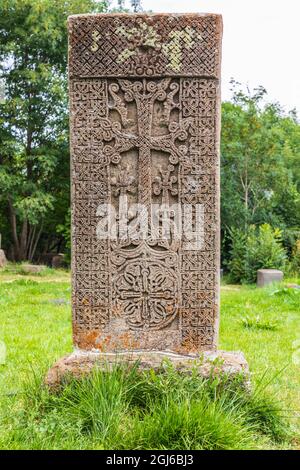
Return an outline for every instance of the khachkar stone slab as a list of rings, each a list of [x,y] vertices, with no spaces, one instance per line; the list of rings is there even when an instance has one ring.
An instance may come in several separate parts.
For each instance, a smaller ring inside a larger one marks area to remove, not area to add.
[[[153,349],[183,352],[216,348],[218,327],[219,255],[219,90],[221,31],[221,18],[217,15],[91,15],[71,17],[69,21],[70,39],[69,61],[71,117],[73,228],[73,324],[75,345],[82,349],[96,348],[103,351],[135,349]],[[100,239],[97,235],[102,223],[100,205],[111,204],[118,211],[120,198],[128,196],[129,204],[141,204],[150,212],[152,204],[188,204],[193,212],[197,204],[203,207],[204,227],[203,242],[199,249],[189,249],[188,240],[131,239]]]
[[[134,353],[148,356],[150,365],[153,351],[180,356],[179,363],[188,361],[202,351],[215,351],[217,346],[219,313],[219,146],[220,120],[220,71],[222,24],[221,16],[212,14],[103,14],[73,16],[69,17],[69,60],[72,170],[72,215],[73,331],[76,353],[66,360],[70,371],[82,353],[98,351],[101,361],[105,355]],[[84,361],[94,363],[93,356]],[[66,363],[64,359],[56,368]]]

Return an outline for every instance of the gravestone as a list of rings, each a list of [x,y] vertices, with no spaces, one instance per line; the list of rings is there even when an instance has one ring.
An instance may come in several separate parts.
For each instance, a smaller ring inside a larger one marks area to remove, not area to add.
[[[5,254],[4,250],[1,249],[2,237],[1,232],[0,234],[0,269],[5,267],[7,263],[6,255]]]
[[[283,273],[281,270],[271,269],[259,269],[257,272],[257,287],[263,287],[273,283],[280,282],[282,282],[283,278]]]
[[[219,154],[220,120],[220,73],[222,20],[219,14],[101,14],[70,16],[69,21],[69,63],[72,175],[72,218],[73,336],[76,353],[56,365],[48,377],[48,383],[55,381],[62,371],[89,369],[94,362],[104,357],[113,362],[116,356],[133,360],[140,356],[145,364],[158,364],[165,355],[178,365],[190,360],[202,352],[213,359],[222,353],[217,352],[219,313]],[[243,357],[227,352],[224,361],[228,367],[246,368]]]
[[[60,253],[53,256],[51,264],[52,268],[57,269],[63,268],[67,267],[66,258],[65,260],[65,255],[61,253]]]
[[[4,268],[6,266],[7,262],[6,256],[4,250],[0,249],[0,268]]]
[[[26,264],[22,264],[21,268],[21,272],[25,274],[39,274],[45,271],[46,267],[45,265],[36,265]]]

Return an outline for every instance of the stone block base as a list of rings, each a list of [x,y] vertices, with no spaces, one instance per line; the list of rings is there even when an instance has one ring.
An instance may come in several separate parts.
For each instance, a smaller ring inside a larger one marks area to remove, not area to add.
[[[57,269],[64,268],[68,265],[67,264],[65,260],[65,255],[63,254],[58,254],[54,256],[53,255],[51,266],[52,264],[52,268]]]
[[[279,270],[271,269],[261,269],[257,271],[257,287],[263,287],[269,284],[276,282],[281,282],[283,279],[283,272]]]
[[[37,265],[23,264],[21,267],[22,272],[26,273],[27,274],[38,274],[43,272],[46,268],[46,266],[44,265]]]
[[[95,366],[103,370],[108,370],[117,364],[123,363],[131,365],[138,363],[139,370],[146,370],[153,369],[157,372],[163,371],[166,362],[173,364],[179,372],[188,373],[194,368],[197,368],[201,377],[207,378],[211,376],[222,375],[229,376],[233,378],[240,374],[246,388],[250,388],[250,376],[248,364],[242,352],[208,351],[193,355],[182,355],[167,351],[136,351],[112,353],[104,353],[75,350],[73,353],[58,360],[48,372],[45,381],[46,385],[52,389],[57,389],[69,375],[79,378],[89,373]]]
[[[0,268],[4,268],[7,263],[7,259],[6,258],[5,253],[1,248],[0,250]]]

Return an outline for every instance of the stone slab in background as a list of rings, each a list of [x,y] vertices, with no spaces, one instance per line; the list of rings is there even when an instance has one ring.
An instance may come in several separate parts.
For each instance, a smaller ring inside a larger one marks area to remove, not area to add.
[[[283,272],[279,270],[271,269],[261,269],[257,271],[257,287],[263,287],[275,282],[282,282],[283,278]]]
[[[40,255],[37,261],[40,264],[47,265],[45,266],[52,267],[52,260],[56,253],[44,253]]]
[[[42,265],[37,265],[23,264],[21,268],[22,272],[26,273],[27,274],[38,274],[43,272],[46,268],[46,266]]]
[[[68,356],[62,358],[49,370],[45,380],[46,385],[51,389],[56,389],[60,387],[69,376],[80,378],[91,372],[93,368],[97,367],[98,369],[107,371],[117,364],[132,365],[138,363],[139,370],[148,370],[152,369],[157,372],[163,371],[165,361],[169,362],[179,371],[185,373],[190,373],[195,367],[201,377],[206,378],[217,375],[224,375],[234,379],[238,374],[247,389],[250,385],[250,375],[248,365],[243,353],[239,352],[211,351],[205,351],[200,354],[188,355],[182,355],[176,354],[170,351],[136,351],[120,353],[112,353],[86,352],[78,350]]]
[[[4,250],[0,249],[0,268],[4,268],[6,266],[7,262],[6,256]]]
[[[52,268],[56,269],[65,268],[66,266],[65,255],[60,253],[60,254],[55,255],[53,256],[51,266],[52,264]]]

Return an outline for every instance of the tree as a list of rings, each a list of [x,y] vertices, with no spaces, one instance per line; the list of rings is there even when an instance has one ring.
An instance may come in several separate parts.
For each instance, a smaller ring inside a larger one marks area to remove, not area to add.
[[[222,175],[222,214],[223,224],[227,226],[242,226],[247,227],[251,224],[260,224],[266,222],[284,224],[287,217],[282,206],[284,197],[288,192],[291,196],[289,204],[298,204],[299,198],[299,182],[290,162],[297,160],[299,166],[300,148],[300,142],[299,125],[292,117],[284,115],[282,110],[278,104],[262,104],[266,94],[265,88],[260,87],[252,94],[235,91],[232,102],[224,102],[222,108],[222,137],[221,141]],[[300,217],[297,222],[300,226]]]
[[[70,14],[105,11],[108,3],[94,0],[2,0],[0,7],[0,78],[4,88],[4,99],[0,103],[0,203],[8,217],[12,236],[13,248],[13,258],[18,261],[33,258],[37,245],[51,214],[61,203],[61,197],[65,202],[63,212],[67,211],[69,203],[69,172],[66,69],[67,65],[67,37],[66,18]]]
[[[141,0],[131,0],[131,6],[133,10],[134,13],[142,11]]]

